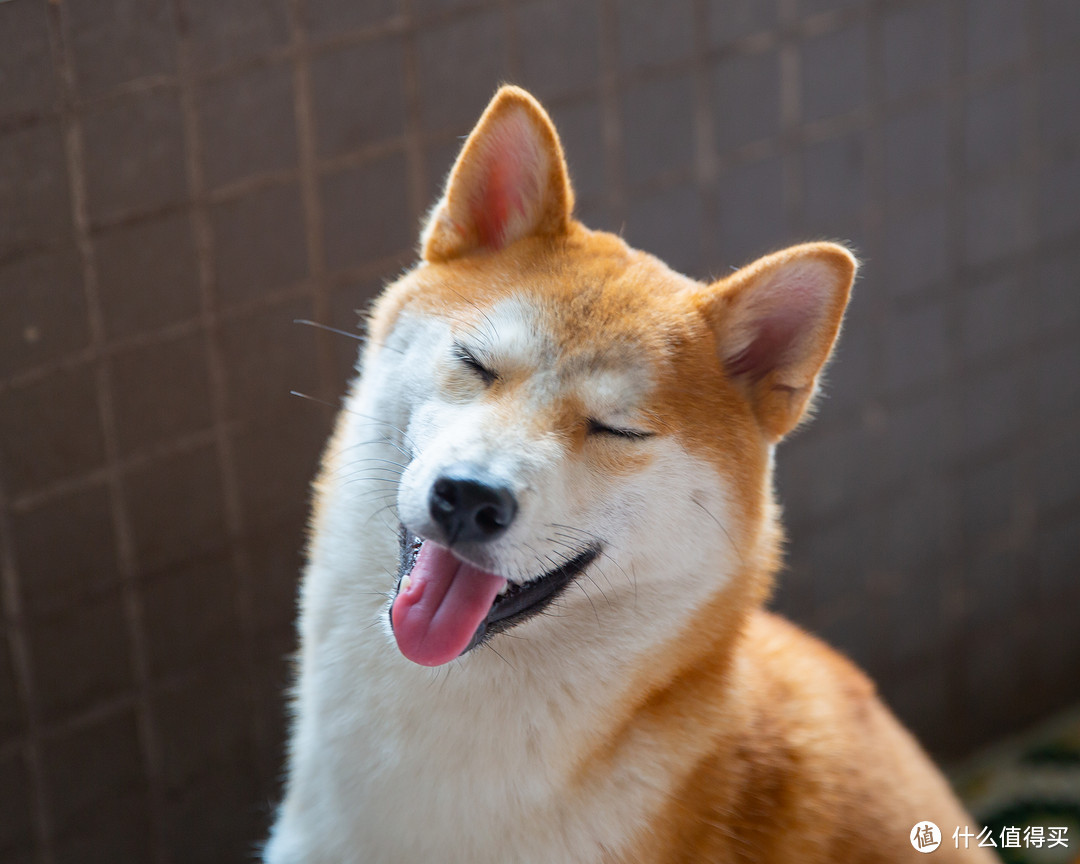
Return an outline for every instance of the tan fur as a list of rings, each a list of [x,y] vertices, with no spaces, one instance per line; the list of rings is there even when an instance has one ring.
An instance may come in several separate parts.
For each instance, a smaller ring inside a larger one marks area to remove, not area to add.
[[[613,776],[628,776],[659,752],[672,760],[663,786],[653,791],[651,810],[603,860],[628,864],[674,864],[678,862],[887,862],[921,860],[907,839],[913,824],[934,820],[946,835],[933,860],[992,861],[981,849],[953,850],[951,829],[974,824],[922,750],[877,697],[872,683],[845,658],[764,609],[779,565],[781,536],[771,485],[771,446],[803,418],[839,330],[856,263],[843,247],[820,242],[786,249],[711,285],[694,282],[609,234],[589,230],[571,218],[573,199],[558,138],[546,114],[524,90],[502,89],[467,143],[424,235],[422,264],[393,285],[379,302],[370,325],[372,357],[380,351],[403,311],[435,317],[463,329],[479,324],[486,308],[523,288],[561,312],[549,317],[562,364],[641,363],[654,377],[638,425],[661,436],[669,435],[726,479],[733,493],[729,523],[719,527],[737,551],[740,564],[682,628],[614,682],[597,681],[617,694],[603,718],[586,727],[567,729],[562,753],[569,762],[562,799],[568,812],[585,811],[607,795]],[[543,155],[512,162],[507,170],[537,170],[540,189],[526,190],[519,236],[504,236],[500,226],[477,225],[477,204],[491,194],[493,140],[507,120],[533,134]],[[800,281],[823,296],[802,298],[817,314],[790,349],[747,373],[741,364],[747,340],[762,319],[778,313],[775,280]],[[640,471],[650,458],[587,436],[582,406],[570,398],[544,420],[546,432],[570,442],[572,454],[612,476]],[[484,396],[512,416],[528,371],[509,368]],[[338,466],[328,459],[319,486],[331,489]],[[506,644],[510,663],[527,656],[529,644]],[[316,535],[324,518],[320,494],[314,520]]]

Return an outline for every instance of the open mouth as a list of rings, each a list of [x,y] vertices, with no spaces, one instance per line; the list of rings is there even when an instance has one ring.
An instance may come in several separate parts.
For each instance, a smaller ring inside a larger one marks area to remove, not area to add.
[[[594,543],[584,547],[570,559],[524,583],[511,583],[502,577],[461,561],[446,548],[421,539],[402,526],[399,533],[400,549],[397,591],[390,610],[391,625],[400,649],[407,658],[423,665],[438,666],[467,652],[495,634],[508,629],[543,611],[601,552],[600,544]]]

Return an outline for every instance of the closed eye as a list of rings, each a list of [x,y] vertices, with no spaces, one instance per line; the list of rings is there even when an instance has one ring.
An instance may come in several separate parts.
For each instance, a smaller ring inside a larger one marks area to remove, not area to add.
[[[482,363],[470,350],[460,343],[455,343],[453,347],[456,359],[465,366],[482,380],[486,386],[489,386],[498,380],[498,374]]]
[[[655,433],[649,431],[620,427],[616,427],[605,424],[594,418],[587,419],[587,431],[589,435],[601,435],[611,437],[615,437],[633,440],[641,440],[653,437]]]

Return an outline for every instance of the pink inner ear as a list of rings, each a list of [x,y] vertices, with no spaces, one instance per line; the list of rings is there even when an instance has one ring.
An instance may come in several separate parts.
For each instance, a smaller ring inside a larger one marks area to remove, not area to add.
[[[779,310],[781,312],[753,323],[752,328],[755,335],[745,348],[726,362],[728,373],[734,376],[746,376],[755,382],[786,363],[798,338],[800,319],[792,310]]]
[[[540,173],[543,169],[541,153],[535,129],[523,112],[515,112],[502,120],[498,129],[493,131],[483,153],[479,188],[470,203],[470,214],[481,245],[498,248],[534,227],[529,223],[538,215],[541,193]]]
[[[816,268],[811,268],[804,272],[784,275],[780,274],[768,284],[759,287],[750,302],[750,308],[741,311],[749,319],[739,328],[752,334],[748,344],[727,360],[726,365],[729,375],[746,376],[755,382],[781,367],[798,365],[802,360],[806,345],[806,337],[819,323],[827,296],[827,287]]]

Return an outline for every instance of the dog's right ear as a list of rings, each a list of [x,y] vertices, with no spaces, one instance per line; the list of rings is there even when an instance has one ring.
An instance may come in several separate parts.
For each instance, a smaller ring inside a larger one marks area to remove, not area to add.
[[[698,293],[699,308],[715,331],[718,355],[727,375],[743,388],[768,439],[776,441],[793,429],[807,411],[817,386],[818,376],[835,343],[857,267],[856,259],[845,248],[831,243],[812,243],[795,246],[764,257]]]
[[[524,237],[536,235],[558,236],[568,230],[573,206],[573,195],[560,142],[551,120],[537,101],[526,90],[506,85],[498,91],[467,140],[449,176],[444,195],[432,210],[421,236],[422,257],[429,262],[447,261],[483,249],[498,249]]]

